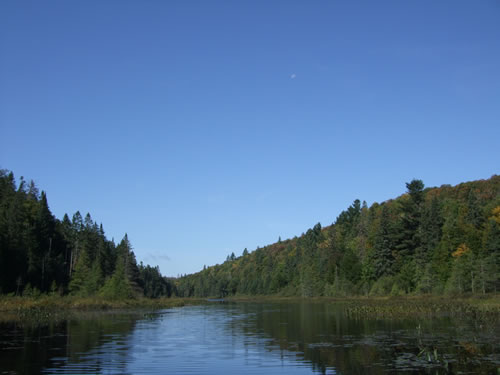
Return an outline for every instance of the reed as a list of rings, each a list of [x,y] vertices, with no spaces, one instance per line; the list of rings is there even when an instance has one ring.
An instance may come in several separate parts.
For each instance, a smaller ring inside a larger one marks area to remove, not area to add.
[[[100,297],[93,297],[81,298],[83,297],[41,295],[37,297],[28,297],[0,296],[0,321],[10,321],[27,322],[31,324],[44,324],[52,322],[56,322],[70,317],[73,313],[82,311],[87,312],[121,310],[153,310],[179,307],[189,304],[194,304],[198,303],[202,300],[173,298],[164,298],[154,299],[144,298],[117,300],[110,300]]]

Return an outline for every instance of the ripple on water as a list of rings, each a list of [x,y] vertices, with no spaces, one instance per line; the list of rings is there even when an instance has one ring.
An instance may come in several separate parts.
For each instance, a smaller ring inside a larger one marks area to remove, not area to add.
[[[490,332],[443,324],[415,322],[365,321],[353,320],[335,311],[331,314],[318,303],[311,306],[300,304],[277,305],[252,303],[248,304],[219,304],[204,306],[191,306],[171,310],[167,313],[98,315],[86,320],[70,322],[54,333],[20,330],[0,331],[0,372],[67,374],[234,374],[305,374],[316,373],[333,374],[337,371],[342,374],[359,373],[404,373],[444,370],[445,363],[455,366],[454,370],[470,371],[475,366],[493,372],[500,366],[500,344],[494,329]],[[29,361],[29,371],[22,371],[17,367],[30,352],[33,356]]]

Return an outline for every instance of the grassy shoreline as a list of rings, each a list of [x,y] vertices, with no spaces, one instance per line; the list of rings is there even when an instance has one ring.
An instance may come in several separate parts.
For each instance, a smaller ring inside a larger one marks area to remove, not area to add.
[[[463,295],[452,295],[448,296],[438,295],[418,295],[396,296],[362,296],[340,297],[306,297],[284,296],[273,295],[251,296],[240,295],[227,297],[224,300],[238,302],[258,302],[267,301],[271,302],[288,301],[330,302],[377,303],[387,303],[399,301],[418,302],[459,302],[466,303],[480,307],[495,307],[500,309],[500,294],[493,294],[479,295],[465,294]]]
[[[77,313],[84,312],[92,312],[144,310],[154,310],[180,307],[191,304],[201,303],[202,300],[198,299],[168,298],[150,299],[146,298],[119,300],[109,300],[99,297],[92,297],[84,298],[80,297],[64,296],[15,297],[11,296],[0,296],[0,322],[23,322],[38,323],[42,324],[69,318]]]
[[[69,310],[97,310],[120,309],[143,308],[166,308],[183,306],[188,299],[174,298],[168,298],[150,299],[146,298],[118,300],[113,300],[97,297],[90,297],[86,298],[66,296],[62,297],[58,296],[22,297],[1,296],[0,299],[0,312],[13,312],[22,309],[26,309],[38,307]]]
[[[348,315],[359,318],[370,318],[393,319],[416,317],[431,317],[445,314],[454,317],[465,317],[487,322],[500,320],[500,295],[486,295],[434,296],[375,297],[347,297],[343,298],[317,297],[302,298],[298,297],[268,296],[236,296],[228,297],[223,301],[232,302],[259,303],[264,302],[293,302],[341,304]],[[145,298],[121,300],[109,300],[99,297],[45,296],[27,297],[0,296],[0,321],[46,321],[63,319],[77,312],[93,312],[139,310],[155,310],[207,303],[207,299],[197,298],[167,298],[151,299]]]
[[[338,298],[326,297],[310,297],[306,298],[294,297],[266,296],[259,297],[251,296],[239,296],[227,298],[229,301],[240,302],[289,302],[328,303],[341,305],[345,313],[352,318],[361,319],[389,319],[430,318],[444,316],[448,316],[455,319],[475,320],[481,327],[500,323],[500,294],[490,294],[488,295],[468,295],[446,296],[428,295],[391,297],[393,296],[377,297],[366,297],[362,296]]]

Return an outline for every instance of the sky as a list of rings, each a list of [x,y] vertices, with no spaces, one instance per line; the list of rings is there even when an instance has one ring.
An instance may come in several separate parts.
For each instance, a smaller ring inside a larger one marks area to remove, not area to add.
[[[0,167],[34,182],[47,193],[50,210],[61,220],[64,214],[90,213],[94,221],[102,223],[108,238],[119,242],[127,232],[138,261],[159,266],[163,275],[174,276],[193,272],[224,261],[227,255],[300,235],[316,224],[329,225],[357,198],[370,204],[403,195],[406,182],[418,177],[429,187],[487,178],[500,172],[500,2],[495,0],[473,1],[121,1],[0,1]]]

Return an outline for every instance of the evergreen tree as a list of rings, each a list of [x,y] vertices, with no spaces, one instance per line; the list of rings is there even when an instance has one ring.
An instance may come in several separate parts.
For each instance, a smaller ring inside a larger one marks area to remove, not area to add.
[[[72,295],[88,296],[89,294],[86,288],[86,282],[90,271],[89,264],[89,259],[86,251],[82,251],[79,256],[75,266],[74,272],[72,274],[71,280],[69,284],[69,290]]]
[[[102,297],[113,300],[118,300],[122,299],[133,298],[135,295],[130,284],[125,271],[125,259],[119,257],[116,266],[116,268],[111,278],[109,278],[101,289],[99,293]]]
[[[103,285],[103,274],[101,269],[101,265],[98,258],[92,264],[92,266],[89,271],[88,276],[85,282],[85,289],[88,295],[95,295]]]
[[[68,289],[72,294],[83,295],[93,295],[101,286],[105,277],[109,278],[115,270],[117,256],[114,242],[106,239],[103,228],[94,222],[88,213],[84,221],[79,211],[74,214],[72,220],[66,214],[60,222],[50,212],[46,192],[40,192],[32,180],[28,185],[22,176],[17,186],[12,172],[0,170],[0,293],[15,293],[19,295],[24,288],[26,294],[34,295],[41,292],[53,292],[56,287],[61,293]],[[143,292],[135,257],[127,240],[123,248],[128,248],[123,253],[127,269],[127,276],[136,289],[137,295]]]
[[[390,228],[390,219],[388,206],[385,203],[382,207],[379,226],[375,238],[373,258],[374,257],[373,261],[375,277],[379,278],[383,276],[392,274],[392,267],[394,260],[392,253],[393,244],[392,243],[392,234]]]
[[[65,244],[64,253],[64,269],[65,275],[70,276],[70,268],[71,254],[73,250],[74,238],[72,224],[67,214],[65,214],[62,221],[60,228],[61,234]]]
[[[429,265],[431,261],[431,257],[435,252],[441,240],[443,221],[441,210],[441,204],[437,198],[433,197],[429,204],[423,207],[420,230],[420,244],[415,253],[415,270],[417,289],[422,292],[427,293],[435,286],[436,277],[434,268]]]
[[[422,263],[427,263],[429,260],[429,254],[431,254],[438,245],[441,240],[443,221],[440,202],[435,196],[431,201],[429,206],[424,208],[422,217],[421,230],[421,245],[418,249],[419,251],[417,255],[417,262]]]
[[[468,222],[478,229],[481,227],[484,222],[484,219],[479,200],[475,191],[475,189],[471,188],[468,195],[467,202],[467,215],[466,217]]]
[[[83,223],[82,216],[78,210],[72,217],[72,227],[73,231],[72,232],[73,242],[71,247],[72,251],[70,255],[70,277],[74,269],[75,269],[78,258],[82,249],[81,240],[81,234],[83,230]]]
[[[0,170],[0,292],[33,295],[43,292],[68,291],[77,295],[92,295],[96,293],[113,298],[144,295],[154,297],[176,293],[187,296],[227,295],[241,293],[251,294],[316,295],[387,294],[443,292],[444,286],[450,292],[490,293],[500,290],[500,208],[499,204],[500,176],[485,180],[424,190],[420,179],[407,184],[407,194],[381,205],[374,204],[369,208],[357,200],[338,217],[334,225],[323,229],[319,223],[300,237],[281,241],[250,253],[246,248],[239,259],[232,252],[227,263],[213,267],[205,267],[203,271],[174,281],[163,278],[157,268],[137,264],[132,247],[126,235],[119,245],[106,239],[102,225],[98,225],[88,213],[84,220],[78,211],[71,219],[66,214],[60,222],[50,212],[45,192],[40,193],[32,180],[29,184],[22,178],[17,186],[12,173]]]
[[[343,226],[348,233],[349,233],[356,228],[361,212],[361,203],[359,199],[356,199],[350,207],[339,215],[335,223],[337,225]]]
[[[53,273],[54,268],[51,260],[53,259],[53,253],[57,251],[51,247],[55,238],[55,219],[49,209],[46,194],[42,190],[36,222],[37,243],[39,259],[41,263],[41,280],[39,288],[42,291],[48,291],[50,284],[47,280],[51,281],[53,276],[52,271]]]
[[[423,190],[424,186],[423,181],[415,179],[406,184],[408,196],[401,203],[401,218],[398,224],[398,228],[394,231],[395,235],[395,248],[397,253],[395,268],[400,271],[404,264],[412,260],[421,243],[420,238],[421,210],[422,203],[424,199],[424,194]]]
[[[117,247],[117,252],[118,256],[117,265],[120,258],[124,261],[124,265],[125,275],[132,290],[136,295],[141,295],[143,291],[141,283],[139,268],[138,268],[136,260],[135,255],[132,250],[132,247],[129,241],[127,233],[125,234],[123,239]]]
[[[486,232],[484,232],[483,249],[480,255],[480,262],[478,272],[481,278],[481,288],[483,292],[492,291],[497,292],[500,288],[500,223],[491,217],[487,224]]]
[[[361,272],[362,270],[360,261],[356,254],[349,248],[345,253],[340,264],[341,276],[342,274],[343,278],[349,281],[354,285],[361,279]]]

